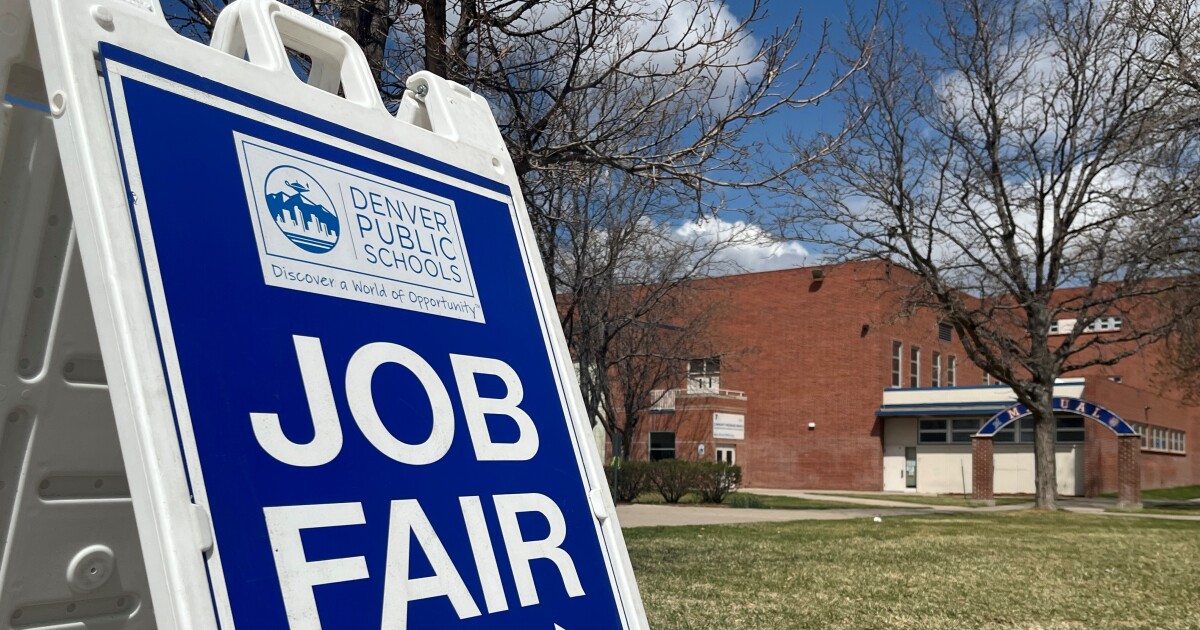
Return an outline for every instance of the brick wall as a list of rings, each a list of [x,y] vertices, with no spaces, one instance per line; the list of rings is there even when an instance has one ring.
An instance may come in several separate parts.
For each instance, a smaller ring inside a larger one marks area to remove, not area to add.
[[[1148,489],[1200,484],[1200,458],[1195,450],[1200,436],[1200,411],[1181,402],[1123,383],[1114,383],[1105,378],[1089,376],[1086,382],[1084,393],[1086,398],[1116,413],[1126,420],[1185,431],[1187,443],[1186,455],[1148,450],[1141,451],[1140,468],[1142,487]],[[1119,454],[1117,435],[1094,422],[1088,422],[1085,468],[1085,486],[1090,494],[1118,492],[1117,464]]]
[[[631,459],[646,460],[649,456],[649,433],[661,431],[675,433],[676,457],[680,459],[714,461],[717,444],[734,444],[737,449],[737,456],[740,460],[742,456],[741,440],[713,440],[712,435],[713,412],[746,415],[746,401],[728,397],[679,395],[676,398],[676,410],[672,412],[645,413],[640,423],[638,432],[631,449]],[[700,456],[698,446],[704,444],[704,454]]]
[[[904,285],[913,281],[909,272],[877,263],[855,263],[824,268],[824,279],[814,280],[811,268],[738,275],[704,281],[714,297],[726,303],[714,328],[713,343],[722,357],[720,388],[745,391],[746,439],[737,445],[737,460],[743,467],[746,486],[878,490],[882,488],[882,425],[874,414],[881,404],[883,389],[891,385],[891,341],[903,342],[903,386],[909,386],[909,350],[914,343],[921,348],[920,387],[931,385],[931,355],[935,350],[942,355],[942,385],[949,355],[957,358],[957,382],[961,385],[982,384],[982,374],[967,358],[958,341],[939,341],[936,316],[926,312],[902,318],[898,305]],[[681,425],[678,443],[685,433],[699,435],[701,426],[711,428],[711,409],[706,409],[707,418],[689,419],[682,411],[653,421],[660,426]]]
[[[900,313],[901,297],[916,280],[908,271],[879,263],[855,263],[824,267],[822,280],[813,279],[813,267],[708,279],[698,283],[722,306],[711,334],[714,351],[722,356],[720,388],[744,391],[747,399],[736,405],[714,400],[696,400],[672,414],[650,414],[643,423],[633,452],[643,458],[649,431],[675,430],[678,454],[695,459],[697,444],[706,444],[706,459],[712,459],[711,415],[714,410],[746,414],[745,440],[737,443],[737,457],[747,486],[863,490],[882,490],[883,426],[874,414],[882,402],[882,390],[891,386],[892,341],[902,342],[902,387],[910,387],[910,349],[915,345],[922,349],[918,386],[930,388],[932,352],[942,355],[942,386],[949,356],[957,357],[957,385],[982,385],[983,373],[969,361],[955,334],[951,343],[938,339],[938,319],[933,312]],[[1188,431],[1189,455],[1141,453],[1142,486],[1149,488],[1200,483],[1200,458],[1193,453],[1200,437],[1199,410],[1177,403],[1151,387],[1158,350],[1152,348],[1111,368],[1092,368],[1070,376],[1088,375],[1085,396],[1130,420]],[[1084,490],[1089,494],[1117,491],[1117,444],[1114,433],[1088,421],[1084,457]],[[1120,374],[1124,384],[1106,380]]]

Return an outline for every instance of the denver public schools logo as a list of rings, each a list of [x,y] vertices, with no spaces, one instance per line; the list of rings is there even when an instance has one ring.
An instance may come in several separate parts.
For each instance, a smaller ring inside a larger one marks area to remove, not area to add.
[[[322,254],[329,251],[337,244],[341,230],[336,209],[326,191],[312,176],[294,166],[278,166],[268,173],[264,185],[266,202],[274,223],[291,242],[307,252]]]

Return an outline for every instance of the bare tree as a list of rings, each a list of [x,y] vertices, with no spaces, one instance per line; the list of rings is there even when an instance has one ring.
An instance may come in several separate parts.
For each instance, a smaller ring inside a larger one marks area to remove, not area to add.
[[[842,99],[848,119],[862,121],[853,139],[833,153],[805,191],[808,213],[790,228],[829,245],[832,253],[846,258],[883,258],[913,270],[918,278],[904,295],[907,306],[937,309],[954,326],[971,360],[1011,388],[1034,415],[1037,507],[1052,510],[1056,505],[1054,382],[1060,375],[1090,366],[1114,364],[1167,334],[1177,317],[1196,311],[1195,300],[1181,299],[1194,277],[1187,274],[1199,210],[1194,197],[1195,170],[1185,164],[1198,147],[1195,132],[1184,133],[1164,115],[1177,105],[1179,89],[1170,48],[1138,21],[1130,3],[1095,0],[946,0],[939,17],[920,36],[904,31],[903,8],[888,7],[882,32],[851,27],[852,55],[871,54],[872,65],[853,77]],[[1109,316],[1123,317],[1119,332],[1086,335],[1094,321]],[[1075,320],[1072,328],[1052,337],[1050,328],[1061,319]]]
[[[1162,59],[1165,71],[1165,80],[1170,83],[1172,99],[1164,104],[1161,124],[1166,132],[1181,138],[1194,138],[1200,127],[1200,3],[1193,0],[1133,0],[1130,11],[1133,24],[1148,32],[1157,57]],[[1200,313],[1189,317],[1180,317],[1175,328],[1167,338],[1164,353],[1158,367],[1163,380],[1172,384],[1174,390],[1190,403],[1200,400]],[[1196,204],[1200,189],[1195,185],[1200,179],[1200,155],[1186,143],[1181,143],[1173,157],[1174,177],[1166,180],[1155,192],[1180,204]],[[1200,257],[1194,257],[1185,265],[1194,274],[1200,274]],[[1196,300],[1196,296],[1185,295],[1180,299],[1185,302]]]
[[[737,231],[715,241],[704,234],[682,234],[662,218],[670,208],[681,210],[669,187],[659,188],[628,175],[583,168],[576,178],[561,182],[555,204],[565,214],[555,268],[564,330],[578,367],[581,390],[592,423],[601,423],[617,455],[627,458],[642,418],[668,390],[683,381],[688,360],[714,353],[709,324],[724,306],[720,293],[693,281],[699,277],[724,270],[719,255],[723,250],[747,239]]]
[[[290,0],[289,4],[335,24],[356,37],[379,81],[385,103],[397,103],[409,74],[425,68],[468,86],[490,99],[512,158],[547,268],[554,263],[563,216],[555,204],[559,182],[583,167],[630,174],[692,201],[696,213],[711,212],[725,190],[762,190],[778,185],[812,156],[777,161],[773,134],[757,132],[768,119],[812,103],[832,92],[846,75],[814,80],[826,42],[824,32],[809,38],[814,43],[806,56],[798,49],[801,25],[799,13],[773,34],[758,37],[753,31],[765,16],[764,0],[753,0],[737,18],[721,4],[706,0]],[[218,11],[230,0],[179,0],[179,10],[169,17],[178,30],[203,39],[210,34]],[[856,59],[847,66],[847,73],[861,65]],[[818,144],[808,150],[814,155],[824,149]]]

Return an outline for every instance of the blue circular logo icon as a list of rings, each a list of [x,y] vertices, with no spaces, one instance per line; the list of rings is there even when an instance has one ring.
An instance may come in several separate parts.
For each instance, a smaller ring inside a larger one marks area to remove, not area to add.
[[[330,251],[337,243],[341,231],[338,215],[330,197],[317,180],[304,171],[293,166],[278,166],[269,172],[264,183],[265,199],[274,223],[290,241],[305,251],[320,254]]]

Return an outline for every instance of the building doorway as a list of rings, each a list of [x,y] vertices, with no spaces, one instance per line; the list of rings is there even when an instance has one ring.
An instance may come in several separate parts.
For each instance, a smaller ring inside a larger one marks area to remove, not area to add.
[[[916,447],[905,447],[905,467],[904,471],[905,479],[905,488],[915,490],[917,486],[917,451]]]
[[[717,445],[716,450],[716,461],[732,465],[736,465],[736,449],[734,445]]]

